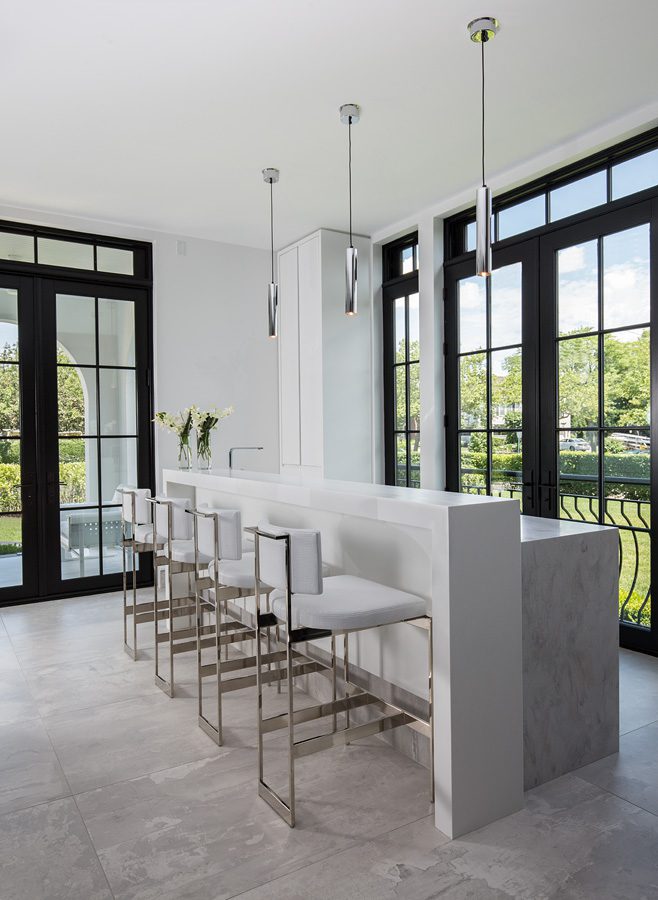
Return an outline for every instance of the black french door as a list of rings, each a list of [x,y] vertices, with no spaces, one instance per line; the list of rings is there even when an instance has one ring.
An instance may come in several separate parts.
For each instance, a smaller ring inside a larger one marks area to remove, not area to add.
[[[0,274],[0,573],[0,603],[101,591],[121,585],[120,485],[153,483],[152,438],[150,293],[146,287],[117,285],[95,278],[23,277]],[[150,574],[145,565],[138,578],[145,584]]]
[[[652,616],[651,598],[656,549],[651,527],[651,511],[657,483],[657,463],[651,450],[658,433],[658,338],[651,326],[658,312],[658,205],[647,200],[564,227],[548,227],[545,234],[494,251],[494,272],[490,280],[474,277],[472,260],[446,265],[446,317],[447,489],[519,498],[524,514],[617,526],[620,536],[619,616],[621,645],[658,653],[658,612]]]

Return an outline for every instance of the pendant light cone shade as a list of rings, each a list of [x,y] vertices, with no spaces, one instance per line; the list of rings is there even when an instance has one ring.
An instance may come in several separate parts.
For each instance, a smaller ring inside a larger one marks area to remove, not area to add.
[[[268,337],[272,339],[276,338],[278,334],[278,312],[279,286],[275,279],[274,242],[273,188],[273,185],[279,181],[280,174],[278,169],[274,168],[267,168],[262,170],[263,179],[270,187],[270,226],[271,248],[271,281],[268,286]]]
[[[360,107],[356,104],[343,104],[339,109],[341,122],[348,125],[348,182],[349,204],[349,245],[346,252],[345,287],[345,313],[348,317],[357,315],[358,307],[358,255],[357,250],[353,245],[352,222],[352,142],[351,138],[352,126],[360,121]]]
[[[487,277],[491,275],[492,269],[492,239],[491,226],[492,204],[491,190],[486,186],[485,173],[485,45],[494,38],[500,27],[499,21],[492,17],[480,17],[468,23],[467,27],[471,41],[480,44],[481,54],[481,161],[482,185],[477,189],[476,196],[476,273],[480,276]]]
[[[345,315],[352,316],[357,315],[357,285],[358,253],[356,248],[351,246],[346,249],[346,273]]]

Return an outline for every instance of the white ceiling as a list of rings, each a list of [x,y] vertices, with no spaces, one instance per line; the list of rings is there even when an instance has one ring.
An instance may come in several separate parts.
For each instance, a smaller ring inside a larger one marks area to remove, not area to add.
[[[22,0],[3,6],[0,65],[2,132],[0,199],[4,204],[85,216],[183,234],[257,246],[268,245],[267,191],[259,171],[265,166],[279,166],[282,174],[276,193],[277,245],[281,245],[320,226],[346,227],[346,128],[339,123],[338,106],[346,101],[362,104],[362,121],[354,130],[354,230],[368,234],[475,184],[479,162],[479,58],[466,33],[466,23],[478,14],[494,14],[502,20],[502,32],[487,50],[489,108],[488,169],[493,175],[656,100],[657,58],[654,0],[493,0],[491,7],[478,0],[93,0]]]

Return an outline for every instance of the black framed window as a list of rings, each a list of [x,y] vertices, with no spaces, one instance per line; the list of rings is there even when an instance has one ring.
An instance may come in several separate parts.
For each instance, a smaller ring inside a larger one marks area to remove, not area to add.
[[[384,365],[385,459],[386,483],[406,487],[420,487],[420,355],[418,265],[418,237],[415,233],[383,247],[383,265]]]

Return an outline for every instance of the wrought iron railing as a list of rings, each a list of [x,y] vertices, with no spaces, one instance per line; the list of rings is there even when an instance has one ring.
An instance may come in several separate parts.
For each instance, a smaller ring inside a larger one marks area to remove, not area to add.
[[[599,496],[569,491],[559,491],[560,518],[595,524],[607,524],[619,528],[619,620],[646,627],[650,626],[651,610],[651,505],[648,500],[622,497],[605,497],[602,522],[600,517]],[[521,499],[523,492],[521,471],[505,470],[492,473],[491,495],[495,496]],[[620,484],[649,487],[648,480],[636,478],[606,478],[606,485]],[[564,483],[577,482],[598,484],[598,477],[570,474],[563,478]],[[466,492],[482,495],[487,493],[486,485],[467,485],[461,489]],[[464,468],[461,473],[485,479],[487,474],[484,469]]]

